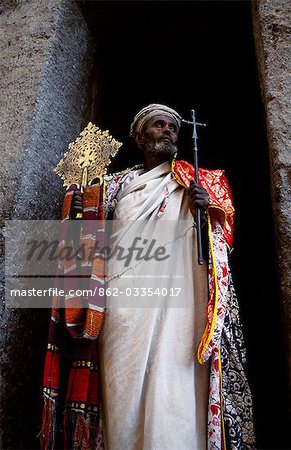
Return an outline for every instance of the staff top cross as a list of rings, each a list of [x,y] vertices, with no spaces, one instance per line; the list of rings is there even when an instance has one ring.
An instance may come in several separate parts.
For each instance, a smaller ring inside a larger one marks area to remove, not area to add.
[[[183,119],[182,120],[183,123],[186,123],[193,126],[193,131],[192,138],[194,139],[195,145],[195,149],[197,152],[197,144],[196,142],[198,138],[197,130],[197,126],[208,126],[204,123],[201,123],[196,121],[195,111],[193,108],[191,111],[192,121],[190,121]]]

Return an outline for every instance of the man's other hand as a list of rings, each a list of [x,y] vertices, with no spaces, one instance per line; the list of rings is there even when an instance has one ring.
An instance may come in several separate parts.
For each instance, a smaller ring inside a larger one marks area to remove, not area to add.
[[[208,207],[210,202],[210,198],[208,193],[207,190],[198,184],[193,180],[191,180],[190,185],[188,192],[189,198],[190,198],[191,208],[191,212],[194,213],[194,212],[197,208],[201,208],[202,211],[206,211]]]
[[[77,190],[75,190],[73,196],[73,198],[71,208],[71,215],[72,219],[75,219],[78,213],[83,213],[83,194],[81,191]]]

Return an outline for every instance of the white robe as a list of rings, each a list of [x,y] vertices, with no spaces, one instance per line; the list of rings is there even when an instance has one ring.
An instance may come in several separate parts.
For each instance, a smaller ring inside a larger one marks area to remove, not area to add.
[[[100,339],[100,348],[105,420],[105,441],[107,450],[206,450],[207,399],[209,382],[207,366],[199,366],[196,355],[198,344],[204,329],[207,297],[207,282],[206,267],[197,265],[195,230],[186,192],[172,177],[169,163],[165,163],[147,172],[134,171],[118,194],[114,217],[111,246],[118,245],[127,249],[135,236],[141,236],[150,239],[155,236],[158,245],[164,246],[169,257],[162,261],[137,261],[133,258],[126,268],[123,261],[110,260],[108,267],[109,287],[120,294],[116,297],[108,297],[104,327]],[[172,293],[171,289],[182,288],[179,296],[133,296],[135,287],[149,289],[163,288]],[[162,214],[158,217],[161,205],[167,196],[166,206]]]

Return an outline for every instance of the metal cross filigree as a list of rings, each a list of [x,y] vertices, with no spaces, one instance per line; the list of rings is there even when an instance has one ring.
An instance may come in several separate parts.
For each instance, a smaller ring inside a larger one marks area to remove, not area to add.
[[[73,184],[75,184],[82,190],[91,183],[94,179],[99,178],[101,184],[106,173],[107,167],[111,161],[111,157],[114,157],[123,143],[116,140],[110,135],[108,130],[104,131],[90,122],[80,134],[75,141],[69,144],[67,151],[54,170],[60,176],[63,181],[63,185],[67,188]]]

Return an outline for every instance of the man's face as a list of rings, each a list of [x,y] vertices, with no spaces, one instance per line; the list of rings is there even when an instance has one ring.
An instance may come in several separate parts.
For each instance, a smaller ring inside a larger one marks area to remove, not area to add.
[[[176,122],[171,119],[167,116],[159,115],[152,118],[146,123],[142,132],[140,132],[136,138],[138,145],[142,146],[146,152],[158,153],[165,154],[169,154],[171,157],[177,150],[176,144],[178,140],[178,132],[179,130]]]

